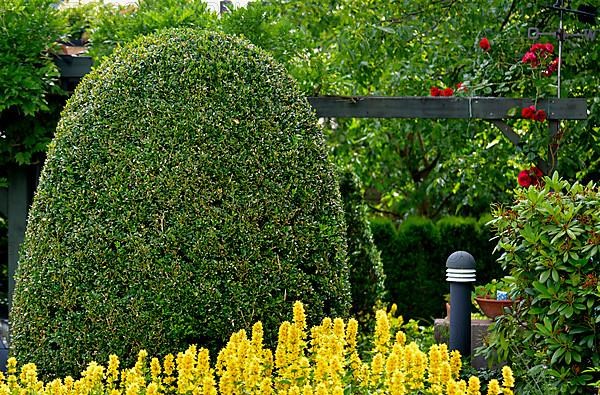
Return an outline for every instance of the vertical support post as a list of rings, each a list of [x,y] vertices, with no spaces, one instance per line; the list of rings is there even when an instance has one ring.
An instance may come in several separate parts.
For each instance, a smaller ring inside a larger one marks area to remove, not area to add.
[[[546,175],[550,175],[555,170],[558,165],[558,152],[560,141],[562,134],[560,131],[560,120],[549,120],[548,123],[549,141],[547,162],[549,170],[545,171]]]
[[[28,202],[28,180],[26,168],[21,167],[15,167],[9,172],[8,203],[8,294],[9,311],[12,304],[12,298],[15,284],[14,277],[18,262],[19,249],[24,239]]]
[[[464,251],[457,251],[449,256],[446,263],[447,271],[447,280],[450,284],[450,322],[449,345],[450,350],[458,350],[462,356],[469,356],[471,351],[471,288],[476,278],[475,261],[472,255]]]

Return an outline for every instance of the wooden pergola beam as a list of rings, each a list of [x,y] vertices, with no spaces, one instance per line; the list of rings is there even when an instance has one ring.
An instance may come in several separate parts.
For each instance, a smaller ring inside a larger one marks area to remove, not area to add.
[[[582,120],[587,118],[587,106],[586,99],[582,98],[552,99],[542,99],[535,103],[532,99],[518,98],[472,97],[394,97],[360,96],[353,97],[345,96],[322,96],[308,98],[309,102],[315,109],[318,117],[357,118],[414,118],[437,119],[467,119],[500,120],[510,118],[507,113],[514,108],[518,108],[516,119],[521,116],[520,109],[535,104],[537,109],[542,109],[546,112],[548,120]]]

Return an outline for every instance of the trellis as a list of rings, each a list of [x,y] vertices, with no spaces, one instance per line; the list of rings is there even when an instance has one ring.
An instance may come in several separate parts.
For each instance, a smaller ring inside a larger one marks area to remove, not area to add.
[[[535,105],[546,112],[548,121],[548,130],[551,141],[557,138],[561,120],[582,120],[587,118],[587,104],[585,98],[551,99],[543,99],[536,102],[530,99],[483,97],[420,97],[325,96],[307,98],[319,117],[336,118],[404,118],[427,119],[478,119],[487,121],[494,125],[517,147],[520,143],[521,137],[505,122],[511,109]],[[14,288],[14,274],[18,261],[18,250],[24,238],[27,213],[37,182],[37,177],[30,175],[31,171],[23,168],[16,168],[9,178],[9,189],[0,189],[0,212],[8,218],[9,288],[9,302]],[[79,67],[76,72],[64,68],[70,64],[63,61],[61,72],[71,85],[89,71],[89,66],[83,68]],[[554,153],[550,148],[547,160],[541,159],[536,165],[547,174],[555,167]]]

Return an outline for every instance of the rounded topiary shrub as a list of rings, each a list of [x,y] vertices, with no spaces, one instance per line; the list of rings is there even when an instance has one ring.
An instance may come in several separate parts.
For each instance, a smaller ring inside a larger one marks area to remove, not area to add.
[[[215,349],[223,344],[232,332],[262,320],[267,337],[275,338],[278,324],[289,317],[293,301],[301,299],[308,308],[308,318],[347,314],[350,298],[343,213],[337,184],[314,113],[284,69],[263,52],[244,41],[214,33],[189,30],[171,30],[140,39],[118,50],[100,67],[84,78],[66,107],[50,149],[30,215],[18,273],[11,318],[13,354],[21,361],[36,362],[46,376],[73,374],[91,360],[105,361],[112,352],[131,364],[141,347],[153,355],[163,355],[193,343]]]

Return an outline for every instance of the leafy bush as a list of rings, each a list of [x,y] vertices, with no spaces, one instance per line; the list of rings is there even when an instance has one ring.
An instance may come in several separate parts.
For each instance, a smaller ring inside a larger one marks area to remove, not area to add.
[[[153,33],[166,28],[182,28],[186,27],[199,29],[215,27],[217,20],[217,15],[209,10],[205,1],[201,0],[139,0],[136,5],[117,6],[109,3],[98,7],[91,28],[90,40],[92,44],[90,54],[99,62],[103,57],[108,55],[117,47],[133,41],[136,37]]]
[[[367,217],[367,209],[362,198],[360,179],[350,170],[340,171],[340,190],[344,206],[344,210],[347,232],[348,250],[352,299],[352,313],[360,316],[365,313],[371,311],[378,301],[383,300],[385,290],[384,281],[385,277],[379,251],[374,243],[372,232]]]
[[[133,367],[120,369],[120,362],[117,356],[111,354],[106,368],[94,362],[90,363],[77,382],[70,377],[45,383],[38,380],[36,366],[30,363],[23,365],[19,372],[14,357],[9,360],[6,381],[3,374],[0,380],[0,390],[4,393],[26,393],[32,395],[59,395],[67,393],[74,395],[107,394],[125,391],[130,395],[184,394],[188,393],[233,395],[238,394],[355,394],[404,394],[409,393],[456,394],[461,393],[480,394],[481,382],[478,377],[460,378],[462,366],[460,353],[456,351],[449,352],[445,344],[432,346],[426,354],[415,342],[407,342],[407,335],[401,331],[392,331],[386,312],[381,310],[376,313],[377,321],[372,343],[373,358],[364,363],[356,351],[358,321],[324,318],[321,324],[308,330],[302,303],[295,303],[292,322],[286,321],[280,325],[278,342],[275,352],[263,345],[264,329],[260,322],[253,325],[250,338],[244,329],[232,335],[227,345],[221,350],[215,363],[211,363],[208,350],[192,346],[175,356],[168,354],[162,362],[157,357],[149,360],[147,351],[141,350]],[[506,365],[502,370],[502,388],[498,379],[489,380],[488,394],[511,394],[515,383],[511,369]]]
[[[583,393],[585,387],[593,378],[591,374],[582,372],[587,368],[600,365],[600,285],[598,281],[598,259],[600,251],[600,197],[597,186],[591,183],[586,186],[577,183],[571,184],[554,174],[552,178],[544,177],[545,186],[517,190],[515,202],[509,206],[498,205],[494,211],[493,225],[498,237],[498,247],[503,253],[499,260],[505,268],[509,269],[513,284],[523,301],[510,315],[506,314],[494,325],[488,354],[495,350],[501,359],[517,361],[517,356],[540,366],[546,367],[560,393]]]
[[[49,126],[34,117],[42,113],[49,113],[52,109],[48,101],[48,95],[61,92],[57,84],[59,73],[50,54],[62,32],[64,21],[58,15],[54,8],[55,0],[1,0],[0,5],[0,167],[10,163],[29,164],[32,160],[32,156],[46,150],[46,144],[50,141],[53,125]]]
[[[293,299],[310,303],[310,318],[347,314],[350,298],[343,213],[338,184],[312,110],[281,66],[247,42],[218,34],[184,29],[167,31],[142,39],[117,51],[111,59],[85,77],[66,106],[44,168],[30,215],[18,273],[11,320],[13,352],[19,359],[38,363],[47,375],[76,372],[92,359],[104,359],[113,351],[128,363],[135,360],[134,349],[144,348],[159,356],[193,342],[216,350],[232,332],[260,320],[272,332],[286,316]]]
[[[399,310],[404,312],[405,317],[427,319],[443,313],[444,296],[448,291],[448,284],[445,279],[445,261],[451,253],[460,250],[468,251],[475,257],[477,265],[477,283],[485,283],[496,277],[503,277],[503,272],[500,265],[494,259],[491,229],[484,224],[488,218],[484,217],[478,221],[472,218],[456,217],[446,217],[434,222],[430,219],[415,217],[409,218],[397,227],[393,221],[387,218],[375,217],[370,220],[375,242],[380,251],[386,277],[385,286],[391,301],[398,304]]]

